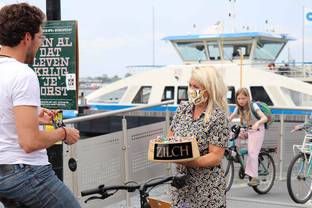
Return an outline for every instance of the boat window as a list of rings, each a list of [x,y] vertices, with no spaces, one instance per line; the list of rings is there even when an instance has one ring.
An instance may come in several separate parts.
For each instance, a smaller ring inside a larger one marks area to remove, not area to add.
[[[180,104],[181,101],[187,101],[188,99],[188,87],[186,86],[179,86],[178,89],[177,104]]]
[[[89,100],[89,102],[100,103],[118,103],[124,94],[127,89],[127,87],[124,87],[119,89],[102,95],[95,98]]]
[[[258,101],[265,102],[267,105],[272,106],[273,104],[273,103],[266,91],[262,86],[251,86],[250,89],[252,100],[252,101],[256,102],[254,101]]]
[[[220,60],[221,58],[219,49],[219,45],[218,42],[208,42],[207,46],[208,50],[209,58],[211,60]]]
[[[310,105],[310,104],[312,100],[312,96],[301,92],[290,89],[283,87],[281,87],[283,94],[293,101],[293,103],[297,106],[306,106]]]
[[[204,44],[203,42],[178,42],[176,45],[184,61],[203,61],[207,60],[207,57]]]
[[[241,40],[243,41],[224,41],[223,46],[223,51],[224,59],[227,60],[238,59],[240,58],[240,54],[239,51],[241,51],[244,57],[249,57],[250,55],[250,51],[252,46],[252,42],[250,41],[245,41]]]
[[[277,56],[285,44],[286,43],[278,42],[273,42],[261,40],[257,43],[257,46],[255,52],[254,59],[259,60],[274,60],[278,57]]]
[[[150,86],[142,86],[136,95],[132,102],[132,103],[143,104],[147,104],[150,96],[152,87]]]
[[[160,101],[173,100],[174,98],[174,86],[166,86],[163,93],[162,98],[162,100]]]
[[[227,100],[229,104],[235,104],[235,87],[233,86],[228,86],[227,96]]]
[[[230,60],[234,58],[240,57],[239,52],[237,51],[234,52],[234,50],[233,45],[223,45],[223,55],[225,60]]]

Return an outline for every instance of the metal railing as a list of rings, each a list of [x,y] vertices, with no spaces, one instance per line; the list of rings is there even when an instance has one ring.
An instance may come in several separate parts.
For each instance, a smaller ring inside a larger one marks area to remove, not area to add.
[[[303,116],[300,118],[304,118],[304,115],[310,115],[312,112],[312,107],[293,107],[279,106],[271,107],[273,114],[278,115],[278,121],[268,130],[268,134],[274,137],[274,140],[278,146],[277,159],[277,164],[279,168],[279,179],[282,180],[284,171],[287,166],[285,168],[285,161],[288,161],[292,155],[288,155],[287,150],[287,145],[293,145],[289,144],[289,140],[293,139],[292,143],[296,142],[300,143],[302,137],[298,135],[291,135],[287,134],[290,127],[294,125],[294,123],[288,123],[289,120],[286,120],[286,115],[298,115]],[[124,177],[124,181],[128,181],[129,177],[128,146],[128,132],[126,116],[127,113],[140,110],[145,110],[156,106],[167,105],[174,103],[174,100],[167,101],[153,104],[148,104],[134,107],[130,107],[126,109],[98,113],[64,120],[64,123],[69,124],[73,124],[85,121],[88,121],[105,117],[117,115],[122,115],[121,124],[122,122],[122,150],[123,154]],[[165,132],[168,132],[169,124],[169,117],[173,115],[174,112],[167,110],[165,115],[166,119],[166,128]],[[127,193],[126,199],[127,205],[131,206],[130,205],[130,197]],[[79,192],[77,187],[73,184],[73,188],[75,193]],[[232,110],[235,105],[229,105]],[[73,153],[72,157],[76,158],[76,155]],[[77,176],[74,176],[77,182]],[[270,131],[274,131],[273,135]],[[68,148],[75,148],[73,144],[73,147]]]
[[[152,104],[147,104],[140,106],[131,107],[126,109],[110,111],[108,112],[103,112],[90,115],[87,115],[75,118],[68,119],[64,120],[65,125],[66,124],[75,123],[92,120],[95,119],[106,117],[120,114],[127,113],[144,109],[146,109],[157,106],[172,104],[174,103],[174,100],[170,100],[166,101]]]
[[[81,122],[88,121],[105,117],[111,116],[118,115],[122,114],[122,121],[121,119],[122,127],[122,134],[123,141],[122,148],[124,165],[123,163],[125,173],[124,174],[124,182],[128,182],[130,180],[129,175],[129,167],[128,136],[128,132],[126,116],[125,114],[131,112],[151,108],[157,106],[172,104],[174,103],[174,100],[167,101],[151,104],[146,104],[141,106],[131,107],[125,109],[98,113],[64,120],[64,123],[69,125]],[[69,154],[69,158],[77,158],[77,152],[76,145],[72,145],[68,147],[70,149]],[[166,121],[165,132],[168,132],[169,124],[169,111],[166,111],[165,118]],[[74,192],[79,197],[79,190],[77,184],[73,183],[72,188]],[[131,207],[130,196],[128,192],[126,194],[126,199],[127,207]],[[72,173],[71,178],[72,176],[72,181],[78,181],[78,177],[77,173]],[[168,167],[168,171],[170,171],[169,169]]]

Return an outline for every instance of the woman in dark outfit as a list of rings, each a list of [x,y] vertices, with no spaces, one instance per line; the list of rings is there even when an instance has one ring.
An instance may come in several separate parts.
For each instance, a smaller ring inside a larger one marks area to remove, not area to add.
[[[172,199],[175,207],[186,208],[197,208],[201,207],[210,208],[215,208],[226,207],[225,192],[225,183],[224,172],[220,164],[224,155],[224,151],[229,135],[229,131],[227,117],[228,108],[226,98],[227,89],[221,77],[214,67],[196,67],[192,70],[192,74],[189,83],[189,93],[190,101],[186,102],[182,102],[179,106],[171,124],[168,136],[180,136],[184,137],[191,136],[196,137],[201,157],[194,160],[177,164],[177,172],[182,173],[187,175],[186,180],[187,185],[181,189],[172,191]]]

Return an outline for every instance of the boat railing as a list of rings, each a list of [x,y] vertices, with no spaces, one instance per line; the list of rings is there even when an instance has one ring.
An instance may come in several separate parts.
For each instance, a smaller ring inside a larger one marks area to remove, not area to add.
[[[272,66],[268,65],[268,66],[253,65],[253,67],[259,69],[263,69],[266,71],[281,75],[292,78],[301,79],[304,81],[306,81],[303,79],[307,78],[308,79],[312,77],[312,64],[299,65],[291,64],[277,64]]]
[[[257,64],[253,63],[243,63],[244,66],[251,66],[254,68],[260,69],[277,74],[285,76],[292,78],[300,79],[303,81],[312,81],[312,65],[309,61],[309,63],[303,65],[301,64],[296,64],[290,63],[292,64],[278,63],[274,66],[270,66],[270,64],[265,64],[261,63]],[[127,68],[130,74],[136,74],[145,71],[153,70],[157,70],[161,69],[167,65],[136,65],[134,66],[128,66]],[[239,65],[239,62],[235,64]]]
[[[128,69],[128,73],[133,74],[141,73],[142,72],[152,70],[158,70],[166,66],[167,65],[134,65],[130,66],[125,67]]]

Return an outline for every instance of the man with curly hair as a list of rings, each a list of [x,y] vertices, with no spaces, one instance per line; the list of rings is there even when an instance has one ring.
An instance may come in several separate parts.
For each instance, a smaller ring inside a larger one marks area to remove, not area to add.
[[[56,176],[48,160],[46,149],[59,141],[64,141],[68,144],[73,144],[77,142],[80,136],[77,129],[69,127],[60,128],[50,132],[40,131],[39,124],[51,124],[51,119],[57,113],[40,107],[40,97],[39,82],[35,72],[27,65],[33,63],[34,58],[43,38],[41,25],[46,17],[41,10],[26,3],[19,3],[5,6],[0,9],[0,45],[2,46],[0,52],[0,125],[0,200],[8,207],[10,207],[10,200],[27,207],[36,208],[48,207],[47,208],[58,207],[75,208],[80,206],[73,194]]]

